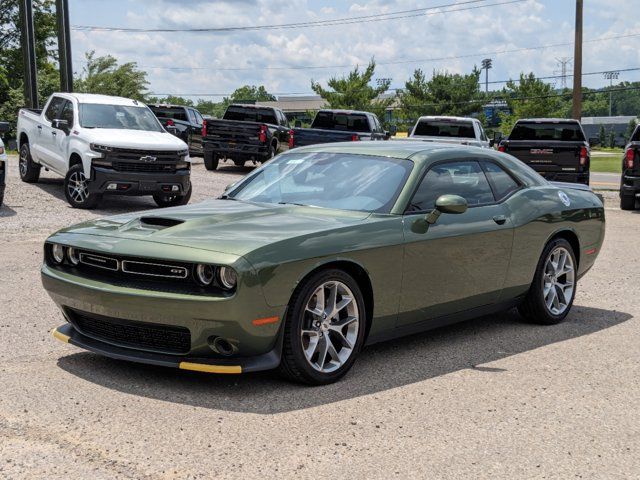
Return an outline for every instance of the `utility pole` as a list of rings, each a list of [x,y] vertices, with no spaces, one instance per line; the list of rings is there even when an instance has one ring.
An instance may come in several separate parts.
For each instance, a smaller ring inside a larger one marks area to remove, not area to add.
[[[56,0],[56,10],[58,37],[59,65],[60,67],[60,89],[64,92],[73,92],[73,73],[71,47],[70,32],[69,9],[68,0]]]
[[[19,8],[21,27],[21,41],[23,53],[24,83],[24,89],[25,105],[30,108],[38,108],[37,71],[35,45],[35,34],[33,18],[33,9],[32,0],[19,0]]]
[[[582,115],[582,67],[583,17],[583,0],[576,0],[575,34],[574,49],[573,103],[572,113],[574,119],[580,120]]]
[[[560,58],[556,58],[557,63],[560,67],[560,71],[555,73],[560,73],[560,85],[562,89],[567,89],[567,69],[568,65],[572,62],[572,57],[562,57]]]
[[[620,72],[618,71],[608,71],[610,72],[605,72],[603,75],[605,79],[609,79],[610,81],[609,102],[609,117],[613,116],[612,115],[612,83],[613,79],[618,79],[619,77]]]
[[[481,70],[484,69],[485,71],[485,92],[488,92],[488,70],[492,68],[492,59],[488,58],[482,60],[481,65]]]

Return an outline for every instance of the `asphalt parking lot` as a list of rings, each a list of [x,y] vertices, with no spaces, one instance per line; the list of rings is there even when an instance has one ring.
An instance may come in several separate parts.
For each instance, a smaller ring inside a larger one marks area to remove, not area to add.
[[[103,358],[52,340],[49,331],[63,322],[60,314],[42,288],[39,276],[42,242],[55,229],[99,216],[154,207],[153,199],[110,199],[94,212],[70,209],[63,196],[61,179],[45,173],[40,184],[28,185],[18,181],[16,157],[11,158],[5,203],[0,212],[0,478],[182,479],[209,478],[411,478],[638,478],[640,468],[640,261],[637,244],[640,237],[640,212],[620,212],[616,193],[607,191],[607,238],[595,268],[580,282],[575,305],[565,324],[548,327],[525,324],[514,311],[367,348],[349,375],[336,385],[312,388],[287,383],[271,372],[238,376],[217,376],[138,365]],[[220,194],[225,186],[251,170],[225,165],[218,173],[207,172],[200,161],[193,167],[194,202]]]

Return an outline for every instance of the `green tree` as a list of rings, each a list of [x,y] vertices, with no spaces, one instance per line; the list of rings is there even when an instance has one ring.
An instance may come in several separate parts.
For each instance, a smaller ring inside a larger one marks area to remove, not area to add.
[[[15,123],[18,108],[24,105],[24,89],[23,56],[20,40],[21,24],[18,5],[18,1],[2,1],[0,5],[0,119]],[[38,77],[38,95],[41,102],[59,87],[59,79],[56,64],[57,54],[56,47],[56,24],[53,0],[33,0],[34,17],[36,58]]]
[[[604,125],[600,125],[599,134],[599,145],[603,147],[606,145],[606,131]]]
[[[165,104],[172,105],[193,106],[194,104],[192,100],[182,97],[170,95],[164,97],[157,97],[151,96],[146,98],[146,103],[153,104]]]
[[[244,85],[234,91],[228,99],[230,103],[239,102],[269,101],[276,101],[276,97],[268,92],[264,86]]]
[[[199,99],[195,106],[203,115],[210,115],[214,117],[219,118],[223,115],[227,105],[225,102],[214,102],[207,100]]]
[[[345,77],[333,77],[326,82],[330,90],[326,89],[319,83],[312,80],[311,85],[313,91],[327,101],[330,108],[369,111],[377,114],[379,118],[383,118],[385,110],[394,102],[393,98],[380,99],[380,95],[387,91],[391,83],[391,79],[383,79],[374,87],[370,85],[373,79],[376,65],[372,58],[366,69],[361,72],[358,66]]]
[[[481,72],[475,66],[471,74],[452,74],[446,71],[440,72],[434,71],[432,78],[428,80],[422,70],[416,69],[413,74],[412,78],[405,83],[405,88],[400,96],[401,110],[406,118],[414,120],[421,115],[442,115],[467,116],[480,110],[484,99],[483,95],[480,91],[478,83]]]
[[[110,55],[99,57],[94,56],[96,52],[92,51],[85,54],[87,63],[82,76],[75,83],[75,90],[79,92],[120,96],[144,101],[147,86],[146,73],[138,69],[136,62],[130,62],[119,65],[117,59]]]
[[[623,136],[624,142],[625,144],[630,140],[633,135],[634,132],[637,125],[637,118],[634,118],[629,121],[625,134]]]
[[[609,132],[608,139],[608,145],[606,145],[610,148],[615,148],[616,144],[615,139],[615,133],[613,129],[612,128]]]
[[[556,117],[565,117],[566,99],[570,97],[570,93],[565,90],[565,96],[559,96],[552,85],[546,83],[539,79],[532,73],[527,74],[521,73],[518,81],[509,80],[502,93],[512,114],[500,114],[502,122],[501,129],[504,134],[508,135],[518,119],[525,118]]]

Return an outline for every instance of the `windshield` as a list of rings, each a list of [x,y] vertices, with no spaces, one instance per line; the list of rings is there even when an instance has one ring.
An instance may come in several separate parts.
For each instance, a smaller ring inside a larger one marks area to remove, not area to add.
[[[475,138],[475,134],[472,122],[467,122],[463,121],[459,122],[447,121],[432,121],[422,120],[417,124],[413,135],[422,136],[444,137],[467,138]]]
[[[80,125],[85,128],[125,129],[130,130],[137,130],[161,132],[163,129],[154,114],[145,106],[112,105],[104,104],[93,104],[83,103],[79,105]]]
[[[347,210],[389,213],[405,183],[413,165],[411,160],[340,153],[312,153],[295,153],[282,155],[262,167],[244,181],[227,196],[232,199],[276,204],[280,203],[304,205]]]
[[[330,130],[349,131],[363,133],[371,132],[371,129],[366,115],[329,112],[324,112],[320,111],[317,114],[310,128]]]
[[[224,120],[245,121],[258,122],[272,124],[278,124],[277,120],[275,116],[275,110],[267,108],[263,109],[250,107],[230,106],[227,109],[223,117]]]
[[[554,123],[550,122],[540,123],[517,123],[509,136],[509,140],[542,140],[565,141],[584,141],[585,139],[579,124],[575,123]]]

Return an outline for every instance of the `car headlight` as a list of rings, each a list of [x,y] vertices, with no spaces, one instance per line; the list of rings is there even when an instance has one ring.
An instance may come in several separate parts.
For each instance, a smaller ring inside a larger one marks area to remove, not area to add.
[[[113,151],[113,147],[92,143],[90,145],[90,149],[97,152],[102,153],[109,153]]]
[[[210,286],[215,278],[215,273],[214,268],[210,265],[203,264],[199,264],[196,268],[196,278],[198,282],[203,286]]]
[[[189,155],[189,150],[187,149],[179,151],[178,150],[177,155],[180,157],[185,157]]]
[[[223,266],[218,269],[218,279],[222,287],[226,289],[230,290],[235,288],[237,283],[237,276],[236,272],[232,268]]]
[[[51,248],[51,256],[53,260],[56,264],[62,264],[65,258],[65,250],[63,246],[59,244],[53,244]]]
[[[105,160],[94,159],[92,160],[92,164],[93,166],[106,167],[112,167],[112,162],[109,160]]]
[[[67,251],[67,256],[69,260],[69,261],[73,266],[77,266],[79,263],[79,255],[76,249],[72,247],[69,247]]]

